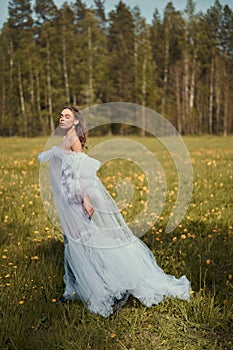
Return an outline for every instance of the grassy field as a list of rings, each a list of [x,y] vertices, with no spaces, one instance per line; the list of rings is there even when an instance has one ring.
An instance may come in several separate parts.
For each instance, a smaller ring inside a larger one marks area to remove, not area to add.
[[[165,350],[188,349],[233,349],[233,246],[232,213],[233,137],[203,137],[184,137],[192,159],[194,174],[194,185],[193,194],[189,209],[179,226],[171,233],[165,233],[166,223],[177,193],[177,180],[174,164],[168,158],[166,151],[158,142],[151,138],[134,140],[141,142],[153,152],[159,159],[166,175],[167,185],[167,200],[162,214],[156,224],[142,238],[156,256],[158,264],[168,273],[179,277],[184,274],[191,280],[192,293],[190,302],[170,299],[159,305],[147,308],[131,297],[120,313],[116,311],[111,317],[105,318],[87,312],[80,302],[75,302],[68,305],[56,305],[56,301],[63,293],[63,244],[60,232],[52,224],[44,210],[40,195],[38,180],[39,165],[37,154],[42,151],[46,142],[46,138],[28,139],[0,139],[1,154],[0,175],[0,198],[1,214],[0,257],[1,261],[0,278],[1,295],[0,312],[0,349],[25,350],[53,349],[76,350],[92,349],[99,350],[139,350],[161,349]],[[123,215],[129,220],[138,204],[143,205],[146,196],[145,183],[140,182],[141,174],[130,168],[123,162],[120,169],[113,166],[106,167],[101,170],[99,176],[112,195],[116,197],[114,185],[119,178],[129,177],[137,184],[138,193],[134,205],[124,210]],[[106,140],[90,138],[89,143],[90,148],[97,143]]]

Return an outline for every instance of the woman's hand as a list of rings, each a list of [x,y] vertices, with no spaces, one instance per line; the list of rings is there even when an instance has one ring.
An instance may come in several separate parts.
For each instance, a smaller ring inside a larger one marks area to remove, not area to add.
[[[94,212],[94,209],[90,201],[89,197],[85,194],[84,193],[83,202],[84,209],[86,216],[87,214],[90,220]]]

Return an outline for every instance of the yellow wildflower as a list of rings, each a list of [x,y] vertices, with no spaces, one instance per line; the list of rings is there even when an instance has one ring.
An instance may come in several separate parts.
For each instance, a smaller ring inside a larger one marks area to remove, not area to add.
[[[38,256],[35,256],[31,257],[31,260],[38,260],[40,258]]]

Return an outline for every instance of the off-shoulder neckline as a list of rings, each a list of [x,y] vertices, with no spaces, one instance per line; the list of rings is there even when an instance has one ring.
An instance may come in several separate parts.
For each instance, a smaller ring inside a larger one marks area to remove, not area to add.
[[[76,152],[71,150],[67,150],[63,148],[58,146],[53,146],[57,148],[58,148],[58,149],[63,151],[67,154],[83,155],[87,155],[83,152]]]

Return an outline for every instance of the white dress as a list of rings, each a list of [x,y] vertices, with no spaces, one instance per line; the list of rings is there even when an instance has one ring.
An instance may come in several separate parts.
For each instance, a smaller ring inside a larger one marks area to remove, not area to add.
[[[62,229],[65,243],[64,260],[65,272],[64,279],[65,285],[64,298],[69,299],[79,298],[90,311],[106,317],[113,313],[113,307],[116,301],[123,298],[124,302],[130,294],[140,300],[144,305],[149,307],[162,301],[166,297],[171,296],[186,300],[190,298],[190,283],[184,275],[178,279],[165,273],[157,264],[155,258],[149,249],[140,239],[135,236],[126,224],[116,204],[99,179],[96,173],[100,166],[100,162],[84,153],[76,153],[56,146],[51,149],[40,154],[38,158],[41,162],[50,161],[50,177],[53,195]],[[95,210],[91,220],[84,212],[82,199],[85,192],[88,196]]]

